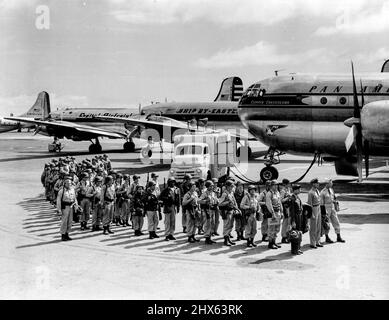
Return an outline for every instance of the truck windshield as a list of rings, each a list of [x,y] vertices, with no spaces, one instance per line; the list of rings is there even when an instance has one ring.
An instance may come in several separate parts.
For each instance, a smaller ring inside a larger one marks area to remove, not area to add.
[[[176,153],[176,155],[198,155],[202,154],[202,148],[201,146],[185,145],[187,146],[182,146],[177,148]]]

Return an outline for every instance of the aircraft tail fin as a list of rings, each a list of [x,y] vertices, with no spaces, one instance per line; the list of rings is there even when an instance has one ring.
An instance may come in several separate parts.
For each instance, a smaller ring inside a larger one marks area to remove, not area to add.
[[[381,69],[381,72],[389,72],[389,59],[385,61]]]
[[[219,90],[219,92],[214,101],[239,101],[243,93],[243,83],[240,77],[230,77],[223,80],[221,86]]]
[[[49,116],[51,111],[50,106],[50,102],[49,95],[47,92],[43,91],[38,94],[38,95],[37,99],[33,106],[25,113],[22,116],[36,119],[43,120],[47,119]]]

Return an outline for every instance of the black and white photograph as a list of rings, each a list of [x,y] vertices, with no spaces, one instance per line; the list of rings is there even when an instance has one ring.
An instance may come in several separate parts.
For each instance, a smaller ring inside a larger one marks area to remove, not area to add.
[[[142,318],[164,316],[183,319],[215,315],[249,319],[239,301],[296,300],[388,300],[389,290],[389,0],[0,0],[0,300],[142,300]],[[186,300],[190,308],[173,302]],[[189,302],[202,300],[202,306]],[[172,301],[169,306],[158,301]]]

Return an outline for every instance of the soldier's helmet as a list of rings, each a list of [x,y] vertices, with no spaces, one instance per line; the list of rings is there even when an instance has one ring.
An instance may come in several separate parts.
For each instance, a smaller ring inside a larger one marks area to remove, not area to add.
[[[149,188],[156,185],[156,183],[154,181],[150,180],[147,185],[148,189]]]
[[[227,180],[225,184],[226,188],[227,187],[234,185],[234,184],[231,180]]]
[[[187,180],[193,179],[191,178],[193,177],[189,174],[185,174],[184,178],[182,179]]]
[[[249,185],[248,189],[249,191],[254,189],[255,191],[257,189],[255,185]]]
[[[212,186],[213,186],[213,182],[211,180],[207,180],[205,183],[205,187],[208,188]]]
[[[202,178],[199,178],[198,181],[198,183],[203,183],[206,181]]]
[[[170,177],[169,179],[168,177],[167,183],[170,184],[174,184],[176,181],[174,177]]]

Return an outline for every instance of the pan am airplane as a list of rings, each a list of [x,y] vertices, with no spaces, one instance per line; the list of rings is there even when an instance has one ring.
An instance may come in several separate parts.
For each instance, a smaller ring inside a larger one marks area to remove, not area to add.
[[[264,181],[278,178],[278,170],[273,166],[279,162],[279,156],[284,152],[295,154],[315,154],[320,155],[324,161],[335,161],[336,174],[358,176],[362,181],[362,158],[365,157],[366,177],[369,172],[369,156],[389,156],[389,85],[388,60],[384,64],[380,73],[371,73],[357,76],[360,80],[360,89],[355,85],[354,70],[352,66],[352,75],[315,75],[295,74],[275,77],[262,80],[250,86],[243,95],[239,103],[239,115],[243,124],[250,133],[269,147],[264,168],[260,171],[260,177]]]

